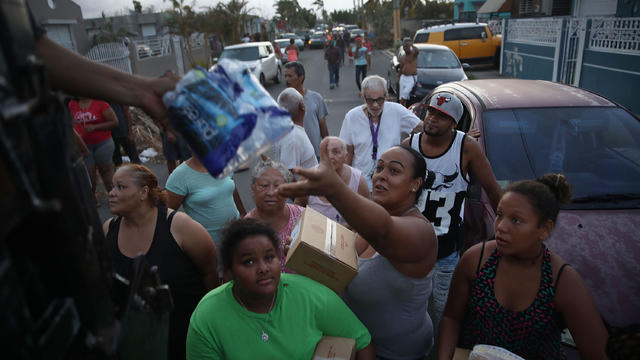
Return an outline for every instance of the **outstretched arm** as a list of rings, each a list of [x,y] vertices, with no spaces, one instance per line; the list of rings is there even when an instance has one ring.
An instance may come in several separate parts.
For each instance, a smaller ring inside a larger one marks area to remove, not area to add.
[[[176,79],[164,78],[149,78],[128,74],[105,65],[87,59],[57,44],[46,36],[42,36],[36,43],[37,54],[43,61],[54,87],[67,92],[71,94],[136,106],[141,108],[156,121],[166,124],[166,109],[163,104],[161,98],[164,93],[175,88]]]
[[[415,217],[391,216],[387,210],[380,205],[352,191],[340,178],[332,167],[327,152],[328,142],[326,138],[320,145],[321,161],[318,167],[310,169],[295,168],[294,172],[302,176],[304,180],[293,183],[281,185],[278,190],[283,197],[295,197],[307,195],[324,195],[343,216],[348,224],[365,239],[378,252],[392,261],[404,262],[408,263],[422,261],[436,245],[436,237],[432,226],[422,219]]]

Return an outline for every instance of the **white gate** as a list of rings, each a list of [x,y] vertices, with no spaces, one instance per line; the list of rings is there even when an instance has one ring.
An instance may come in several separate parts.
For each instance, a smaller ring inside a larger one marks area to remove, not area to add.
[[[575,86],[579,86],[580,80],[580,74],[582,66],[582,57],[584,52],[587,18],[573,18],[567,20],[567,25],[564,29],[564,53],[562,57],[562,65],[561,65],[559,82]]]
[[[103,43],[105,44],[100,44],[90,49],[86,56],[88,58],[94,61],[111,66],[124,72],[131,74],[132,72],[131,64],[129,56],[129,49],[122,43]]]

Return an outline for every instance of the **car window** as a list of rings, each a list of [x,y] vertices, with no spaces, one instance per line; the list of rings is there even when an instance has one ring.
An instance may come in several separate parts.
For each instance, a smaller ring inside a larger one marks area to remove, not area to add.
[[[449,69],[458,68],[461,66],[458,60],[454,54],[449,50],[420,50],[418,57],[418,68],[445,68]]]
[[[448,41],[461,40],[462,38],[462,34],[461,29],[449,29],[451,30],[446,30],[444,33],[444,41]]]
[[[481,39],[482,37],[482,32],[484,32],[484,27],[467,27],[469,28],[464,28],[460,29],[460,39]]]
[[[260,57],[264,57],[268,56],[269,53],[266,46],[260,46],[259,49],[259,53]]]
[[[611,195],[627,196],[631,195],[640,196],[640,123],[623,109],[611,107],[586,108],[546,108],[485,111],[483,115],[486,150],[497,180],[503,186],[518,180],[536,178],[548,173],[563,173],[574,187],[574,201],[569,208],[629,206],[620,201],[616,202],[611,201]]]
[[[420,34],[416,34],[416,35],[413,42],[416,43],[427,43],[429,39],[429,33],[418,33]]]
[[[237,48],[231,49],[224,49],[220,57],[222,58],[235,59],[235,60],[248,61],[257,60],[259,57],[258,47],[252,47]]]

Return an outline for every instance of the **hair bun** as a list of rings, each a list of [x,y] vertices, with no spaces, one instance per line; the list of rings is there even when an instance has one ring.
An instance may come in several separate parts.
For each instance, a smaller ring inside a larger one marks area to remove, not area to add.
[[[563,204],[567,204],[571,202],[572,192],[573,194],[573,188],[564,175],[555,173],[549,173],[551,174],[546,174],[541,177],[537,179],[537,181],[547,186],[551,191],[557,199],[559,203]]]

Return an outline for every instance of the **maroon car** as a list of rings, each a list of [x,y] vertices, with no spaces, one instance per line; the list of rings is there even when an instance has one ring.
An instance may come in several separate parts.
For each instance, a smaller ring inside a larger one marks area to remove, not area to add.
[[[477,128],[482,132],[479,140],[491,164],[497,180],[502,187],[517,180],[537,178],[551,172],[564,174],[574,187],[573,203],[562,207],[554,233],[546,244],[580,273],[591,292],[603,319],[610,326],[621,327],[640,323],[640,119],[615,103],[594,93],[570,86],[546,81],[507,79],[462,81],[443,84],[433,91],[449,91],[459,97],[466,110],[457,128],[462,131]],[[487,197],[473,180],[466,203],[465,216],[467,246],[493,237],[494,214]],[[417,106],[413,111],[424,118],[424,107]]]

